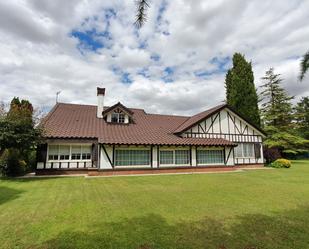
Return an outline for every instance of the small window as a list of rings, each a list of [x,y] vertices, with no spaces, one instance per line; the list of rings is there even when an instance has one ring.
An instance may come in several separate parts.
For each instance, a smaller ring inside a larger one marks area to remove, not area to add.
[[[60,160],[69,160],[70,158],[70,146],[68,145],[60,145],[59,148],[59,152]]]
[[[48,160],[58,160],[58,145],[49,145],[48,152]]]
[[[82,146],[82,160],[90,160],[91,158],[91,146]]]
[[[116,112],[112,113],[111,118],[111,122],[116,123],[124,123],[125,121],[125,115],[122,113],[114,113]]]
[[[74,160],[80,160],[81,158],[81,146],[79,145],[73,145],[71,151],[72,149],[71,154],[72,152],[71,157],[71,159]]]

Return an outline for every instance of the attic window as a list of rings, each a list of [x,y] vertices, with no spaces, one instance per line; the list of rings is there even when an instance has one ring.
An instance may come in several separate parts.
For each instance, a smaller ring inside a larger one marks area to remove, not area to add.
[[[112,112],[111,118],[111,122],[116,123],[124,123],[125,121],[125,115],[122,113],[118,113],[114,112],[113,114]]]

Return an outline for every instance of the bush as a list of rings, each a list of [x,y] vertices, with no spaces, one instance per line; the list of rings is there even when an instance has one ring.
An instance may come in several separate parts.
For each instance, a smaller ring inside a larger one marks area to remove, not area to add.
[[[277,168],[290,168],[291,166],[291,161],[290,161],[286,159],[280,158],[282,159],[278,159],[269,165],[272,167]]]
[[[279,149],[275,147],[270,148],[266,147],[264,147],[264,159],[265,159],[267,164],[269,164],[282,157]]]
[[[8,153],[9,153],[8,150],[4,150],[4,151],[1,156],[0,159],[0,176],[3,175],[1,176],[5,176],[7,171]]]
[[[26,171],[26,162],[21,159],[20,160],[21,156],[20,152],[16,149],[8,149],[6,150],[5,150],[0,159],[0,170],[2,175],[9,176],[16,176],[23,175]]]

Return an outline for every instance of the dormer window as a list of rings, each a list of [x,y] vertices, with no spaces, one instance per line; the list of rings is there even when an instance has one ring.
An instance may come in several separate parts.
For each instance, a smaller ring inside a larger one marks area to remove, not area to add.
[[[118,113],[114,112],[113,114],[112,112],[111,118],[111,122],[116,123],[125,123],[125,114],[121,113]]]
[[[105,119],[107,123],[120,124],[129,124],[133,119],[133,112],[129,109],[124,106],[120,103],[120,102],[104,110],[102,114],[103,114],[103,118]]]

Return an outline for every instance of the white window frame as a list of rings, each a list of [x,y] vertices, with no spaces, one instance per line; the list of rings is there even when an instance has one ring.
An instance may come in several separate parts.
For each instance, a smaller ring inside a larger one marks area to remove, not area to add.
[[[62,144],[63,143],[59,144],[48,144],[47,149],[47,162],[91,162],[92,160],[92,154],[90,150],[90,159],[82,159],[82,147],[81,150],[81,159],[74,159],[76,160],[71,159],[72,155],[72,146],[88,146],[92,148],[92,144],[66,144],[68,143]],[[70,148],[70,152],[68,161],[67,159],[63,160],[60,160],[60,146],[69,146]],[[49,160],[49,148],[51,145],[54,146],[58,146],[58,160]]]
[[[159,155],[158,162],[160,166],[173,166],[177,167],[184,166],[190,166],[190,149],[188,148],[160,148],[159,151]],[[188,153],[189,159],[187,164],[176,164],[176,155],[175,151],[188,151],[189,155]],[[171,164],[167,164],[161,163],[161,151],[173,151],[173,163]]]
[[[225,149],[221,147],[216,148],[206,147],[197,147],[196,152],[196,164],[197,166],[201,166],[218,165],[223,165],[224,163],[225,158],[224,157],[224,151]],[[198,162],[198,151],[209,151],[213,150],[217,150],[215,151],[219,150],[222,151],[223,157],[223,162],[217,163],[206,164],[202,163],[203,164],[199,163]]]
[[[151,154],[152,152],[150,147],[124,147],[120,146],[115,148],[115,154],[117,150],[145,150],[149,151],[149,164],[141,165],[116,165],[116,154],[115,157],[115,167],[118,168],[141,168],[150,167],[151,165]]]
[[[112,112],[111,115],[111,122],[114,123],[118,123],[122,124],[125,123],[125,114],[123,113]],[[118,116],[116,117],[117,121],[113,121],[113,115]],[[123,117],[120,117],[121,114]]]
[[[244,159],[249,158],[247,159],[251,158],[249,159],[255,158],[255,154],[254,143],[238,143],[238,146],[236,147],[240,146],[241,148],[241,154],[243,155],[239,156],[235,155],[235,158],[240,158]],[[252,151],[252,155],[250,156],[245,156],[244,153],[244,144],[252,146],[251,147]]]

